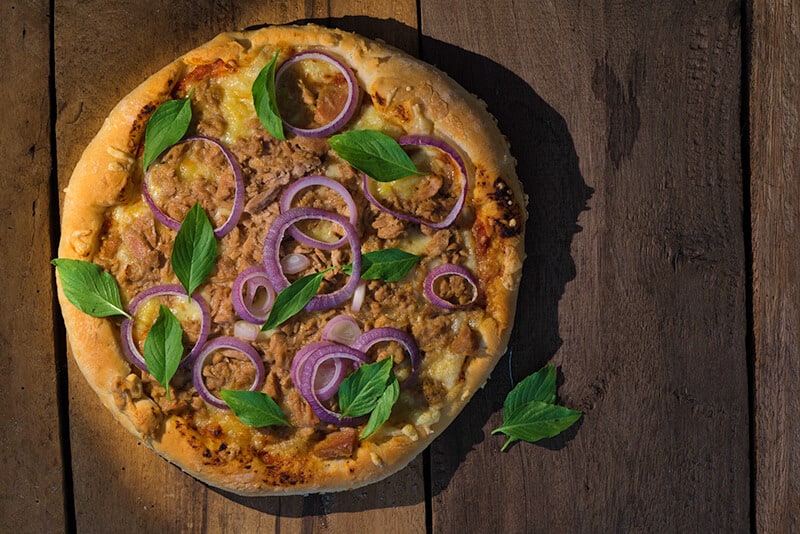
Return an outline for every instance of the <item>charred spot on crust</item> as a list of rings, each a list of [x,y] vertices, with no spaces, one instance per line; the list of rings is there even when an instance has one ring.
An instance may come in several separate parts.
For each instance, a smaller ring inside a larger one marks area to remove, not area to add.
[[[393,108],[394,114],[403,122],[408,122],[410,119],[409,113],[405,106],[400,104]]]
[[[524,219],[522,211],[515,197],[513,192],[502,178],[499,177],[494,180],[493,189],[488,195],[496,204],[502,216],[498,218],[494,218],[494,223],[500,236],[504,238],[512,237],[521,234]]]
[[[146,124],[153,112],[157,109],[158,105],[153,102],[151,102],[143,106],[134,120],[128,136],[127,151],[137,157],[141,156],[141,152],[143,149],[143,143],[140,142]]]
[[[380,93],[376,92],[372,95],[373,100],[377,105],[382,107],[386,104],[386,100]]]

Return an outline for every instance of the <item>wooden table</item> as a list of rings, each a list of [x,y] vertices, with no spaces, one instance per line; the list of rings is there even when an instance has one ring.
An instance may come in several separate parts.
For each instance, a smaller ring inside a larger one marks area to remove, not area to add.
[[[0,118],[2,250],[0,357],[2,431],[0,437],[0,532],[533,532],[784,532],[798,529],[800,518],[800,339],[800,249],[797,238],[800,228],[800,6],[793,0],[616,1],[386,0],[200,2],[185,0],[139,2],[8,0],[0,8],[0,35],[5,65],[0,74]],[[510,140],[530,201],[526,262],[518,321],[507,357],[455,423],[413,465],[382,483],[349,494],[244,500],[209,489],[158,458],[118,426],[89,389],[68,354],[49,263],[57,245],[60,194],[82,150],[114,103],[159,66],[224,30],[307,19],[381,38],[443,69],[486,102]],[[520,444],[501,454],[502,438],[488,434],[500,421],[500,407],[511,382],[551,361],[560,367],[560,402],[586,412],[580,424],[562,436],[537,445]]]

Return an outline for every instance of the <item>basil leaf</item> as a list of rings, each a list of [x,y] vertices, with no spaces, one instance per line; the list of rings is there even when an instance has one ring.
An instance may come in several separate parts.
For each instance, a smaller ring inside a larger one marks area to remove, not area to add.
[[[395,282],[405,277],[408,273],[419,261],[421,257],[404,251],[397,248],[390,248],[366,253],[362,255],[362,269],[361,278],[369,280],[381,280],[387,282]],[[343,271],[349,275],[352,273],[352,264],[348,264],[343,267]]]
[[[280,140],[286,140],[283,129],[283,125],[277,105],[275,87],[275,69],[278,56],[277,51],[275,56],[258,74],[251,88],[254,106],[258,117],[262,124],[273,137]]]
[[[245,390],[220,390],[220,396],[232,410],[238,419],[247,425],[255,427],[262,427],[276,425],[290,426],[282,410],[270,396],[262,392]]]
[[[388,420],[393,406],[399,398],[399,383],[395,376],[392,374],[390,383],[379,398],[374,409],[371,414],[368,421],[360,435],[360,439],[365,439],[373,433],[384,423]]]
[[[504,412],[504,422],[502,426],[494,430],[492,434],[501,432],[507,435],[508,439],[500,450],[504,451],[513,442],[519,440],[534,442],[545,438],[554,437],[571,426],[582,416],[582,412],[536,400],[532,400],[516,408],[509,418]]]
[[[554,365],[550,364],[529,376],[520,382],[509,392],[504,403],[504,417],[508,418],[515,409],[529,402],[534,400],[549,404],[554,404],[556,399],[556,370]]]
[[[213,269],[217,255],[217,246],[211,223],[199,202],[191,208],[184,219],[174,241],[171,260],[173,270],[189,296],[205,280]]]
[[[383,182],[390,182],[415,174],[421,174],[408,155],[394,139],[380,132],[372,130],[354,130],[329,137],[329,144],[337,153],[340,157],[375,180]]]
[[[384,393],[392,372],[393,358],[386,358],[380,361],[370,364],[361,365],[358,369],[343,380],[338,389],[340,411],[342,417],[357,417],[366,414],[375,409],[377,401]]]
[[[166,149],[181,140],[188,128],[192,117],[191,98],[192,92],[187,98],[167,101],[161,104],[148,121],[145,132],[145,139],[143,159],[144,170]]]
[[[167,399],[170,400],[169,382],[174,375],[179,365],[183,355],[182,330],[180,323],[167,306],[161,305],[158,317],[151,327],[144,344],[144,359],[150,374],[166,389]]]
[[[130,316],[122,307],[119,289],[115,279],[98,265],[91,262],[64,258],[58,258],[51,261],[57,270],[65,296],[76,308],[94,317],[105,317],[117,315]]]
[[[303,309],[316,294],[320,286],[325,274],[329,269],[318,273],[313,273],[300,278],[287,287],[278,294],[265,324],[262,326],[261,331],[266,331],[276,327]]]

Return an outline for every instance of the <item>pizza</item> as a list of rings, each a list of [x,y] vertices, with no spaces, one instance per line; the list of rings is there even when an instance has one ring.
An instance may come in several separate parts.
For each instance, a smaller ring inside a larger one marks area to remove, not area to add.
[[[403,468],[449,425],[487,378],[506,347],[512,328],[524,254],[525,198],[507,142],[483,103],[437,69],[383,43],[338,30],[308,25],[272,27],[220,36],[182,56],[145,80],[114,108],[77,163],[65,192],[57,269],[60,301],[72,352],[81,371],[104,405],[126,429],[170,462],[207,484],[242,495],[288,495],[351,489],[378,481]]]

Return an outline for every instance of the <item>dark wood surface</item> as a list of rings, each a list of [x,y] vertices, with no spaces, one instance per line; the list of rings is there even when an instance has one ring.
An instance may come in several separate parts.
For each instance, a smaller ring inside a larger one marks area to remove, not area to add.
[[[795,279],[800,272],[795,235],[800,199],[797,123],[800,115],[800,8],[790,0],[684,2],[456,0],[241,2],[144,1],[137,3],[8,2],[0,8],[0,39],[8,59],[0,77],[2,176],[0,243],[4,244],[0,310],[6,327],[0,335],[1,415],[0,531],[159,532],[738,532],[785,532],[798,528],[800,369],[797,334],[800,317]],[[383,39],[439,67],[485,101],[511,143],[530,202],[526,261],[517,322],[509,350],[490,380],[450,428],[413,465],[384,482],[351,493],[291,498],[243,499],[209,489],[158,458],[119,427],[98,401],[69,356],[54,297],[49,259],[54,255],[60,194],[82,150],[114,104],[158,67],[225,30],[308,19]],[[548,361],[559,366],[560,402],[586,412],[578,425],[560,437],[533,445],[520,442],[501,454],[502,437],[489,435],[500,421],[502,401],[512,384]]]

